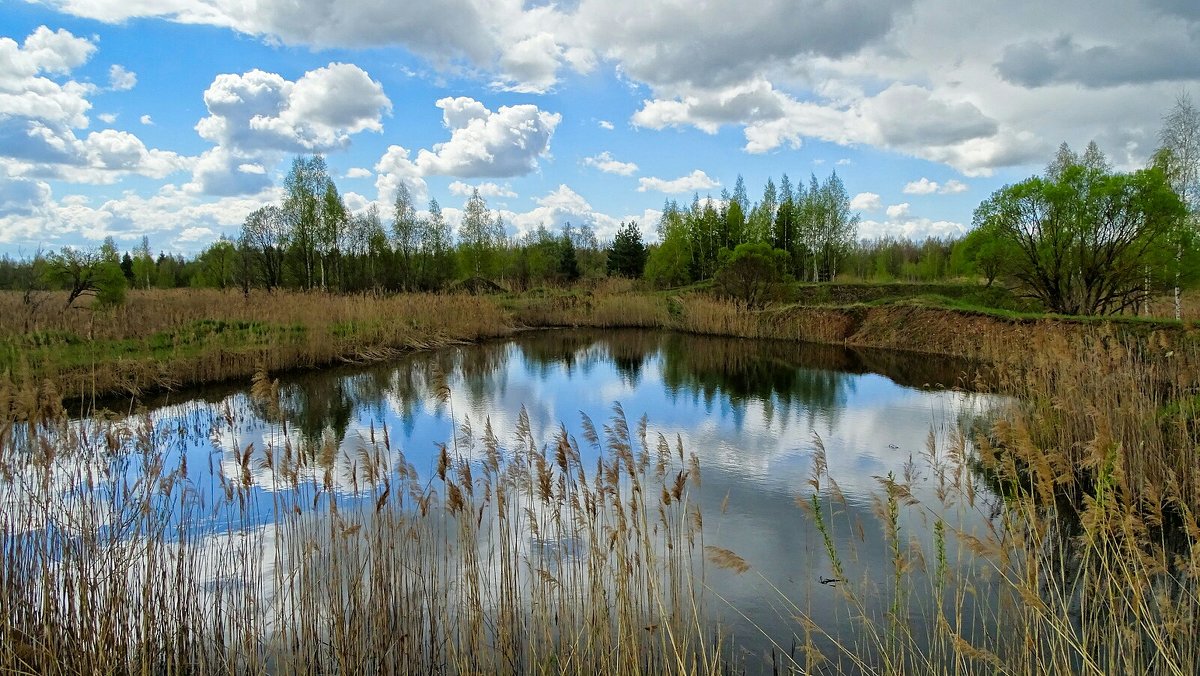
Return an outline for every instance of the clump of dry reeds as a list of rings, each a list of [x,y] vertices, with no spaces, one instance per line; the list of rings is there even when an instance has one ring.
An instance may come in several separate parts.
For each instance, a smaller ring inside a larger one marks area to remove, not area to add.
[[[504,444],[487,423],[478,435],[467,420],[451,445],[442,447],[432,476],[421,476],[391,443],[386,429],[371,428],[356,451],[300,445],[283,417],[259,448],[238,440],[238,413],[228,409],[212,418],[214,451],[207,467],[190,467],[167,452],[177,432],[157,426],[148,414],[137,421],[69,421],[51,394],[8,388],[1,409],[4,452],[0,485],[0,671],[49,673],[179,672],[424,673],[716,673],[721,667],[719,650],[703,627],[700,586],[703,544],[693,493],[698,488],[698,465],[662,439],[650,438],[644,420],[632,430],[619,406],[600,432],[585,418],[585,445],[599,458],[589,467],[578,442],[562,430],[544,447],[523,412],[510,443]],[[261,373],[252,387],[253,400],[270,413],[279,389]]]
[[[966,418],[947,438],[930,436],[925,454],[909,463],[903,475],[882,476],[875,514],[886,555],[884,570],[838,583],[845,608],[858,628],[850,637],[818,625],[798,606],[793,607],[803,645],[791,654],[791,665],[806,670],[885,673],[985,673],[1190,674],[1200,672],[1200,520],[1197,508],[1200,430],[1196,423],[1196,351],[1184,345],[1115,337],[1101,330],[1091,335],[1047,338],[1036,357],[1000,376],[1007,403],[981,417]],[[824,461],[825,448],[818,437],[812,480],[798,501],[821,534],[833,577],[844,578],[842,561],[856,560],[853,537],[833,538],[833,528],[862,528],[841,518],[848,505]]]

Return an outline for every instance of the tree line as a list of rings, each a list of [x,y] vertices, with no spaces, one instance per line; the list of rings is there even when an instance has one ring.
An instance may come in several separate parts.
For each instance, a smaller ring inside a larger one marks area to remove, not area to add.
[[[1200,115],[1185,94],[1165,118],[1159,146],[1148,167],[1130,172],[1117,172],[1093,142],[1079,155],[1064,143],[1042,174],[998,190],[976,208],[972,230],[963,236],[915,241],[901,238],[857,239],[859,218],[837,173],[794,184],[787,175],[766,181],[760,199],[751,203],[743,177],[717,198],[694,195],[687,207],[668,199],[657,226],[658,242],[645,244],[637,222],[622,223],[612,241],[600,242],[591,226],[565,223],[552,230],[545,224],[519,237],[509,236],[499,212],[493,212],[476,189],[467,200],[455,234],[434,198],[420,211],[408,187],[400,185],[387,215],[374,205],[358,213],[349,211],[321,155],[296,157],[285,180],[282,201],[253,210],[235,236],[223,236],[192,259],[152,251],[148,238],[123,255],[110,237],[97,249],[68,248],[23,260],[0,258],[0,288],[24,290],[59,288],[68,290],[68,306],[87,295],[102,303],[120,303],[126,288],[210,287],[241,290],[286,288],[346,292],[440,291],[457,286],[520,289],[614,276],[642,279],[655,287],[675,287],[713,279],[717,290],[760,304],[771,297],[756,285],[837,280],[933,282],[950,279],[979,279],[988,285],[999,283],[1057,313],[1098,314],[1138,311],[1152,295],[1173,293],[1178,314],[1180,289],[1197,281],[1200,265],[1196,234],[1200,203]]]

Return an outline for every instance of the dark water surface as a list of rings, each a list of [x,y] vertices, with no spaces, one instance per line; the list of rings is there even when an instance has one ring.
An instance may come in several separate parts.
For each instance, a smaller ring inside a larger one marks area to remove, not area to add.
[[[468,424],[478,437],[487,422],[501,441],[514,437],[524,407],[535,435],[549,443],[561,426],[582,438],[581,412],[599,424],[609,421],[618,402],[632,425],[645,414],[651,435],[661,434],[698,456],[703,478],[699,499],[705,518],[705,544],[734,551],[752,567],[741,575],[711,564],[706,567],[707,615],[749,672],[769,669],[771,648],[788,653],[803,630],[797,617],[805,615],[833,637],[816,641],[829,656],[870,653],[859,616],[864,613],[883,627],[898,589],[904,593],[899,612],[916,635],[930,622],[932,560],[936,555],[930,522],[940,518],[968,531],[986,528],[992,507],[984,490],[975,506],[940,507],[931,463],[955,446],[957,431],[998,402],[992,395],[973,393],[971,365],[936,357],[880,352],[854,352],[835,347],[644,332],[547,331],[524,334],[511,340],[412,355],[392,363],[297,374],[281,378],[280,396],[288,441],[296,448],[331,458],[312,478],[353,494],[353,450],[387,430],[390,443],[424,478],[433,475],[439,444],[453,445],[456,429]],[[195,476],[219,462],[228,476],[238,475],[241,450],[279,446],[280,424],[266,422],[246,391],[224,389],[150,409],[149,416],[177,448],[173,462],[184,458]],[[824,537],[798,502],[811,501],[814,461],[820,443],[837,491],[824,479],[819,500],[846,577],[865,604],[856,608],[836,585],[820,583],[834,574]],[[908,474],[913,496],[929,506],[904,510],[898,518],[899,538],[912,567],[897,581],[892,563],[895,552],[885,535],[881,480]],[[281,489],[271,473],[251,461],[255,490],[263,506],[259,522],[270,523],[270,494]],[[973,619],[979,603],[991,604],[984,589],[979,596],[961,600],[948,614],[963,618],[959,630],[967,636],[987,628]],[[946,556],[952,575],[973,565],[948,538]],[[229,525],[218,512],[209,516],[215,534]]]

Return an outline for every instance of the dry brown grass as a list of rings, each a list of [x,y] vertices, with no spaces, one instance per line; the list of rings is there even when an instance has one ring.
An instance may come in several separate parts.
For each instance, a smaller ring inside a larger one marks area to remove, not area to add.
[[[343,360],[362,361],[384,358],[400,352],[507,335],[513,328],[507,315],[488,299],[465,295],[408,294],[384,296],[283,292],[242,294],[209,290],[131,291],[124,306],[97,312],[85,309],[64,310],[57,296],[33,309],[16,293],[0,293],[0,372],[7,367],[13,380],[53,380],[65,397],[86,399],[111,393],[130,393],[249,377],[259,367],[277,370],[317,366]]]
[[[172,432],[154,432],[151,423],[68,422],[55,400],[24,393],[0,407],[0,438],[6,450],[0,469],[0,522],[4,523],[0,568],[0,670],[9,673],[569,673],[720,673],[720,654],[698,618],[703,544],[693,494],[699,487],[698,466],[628,423],[619,407],[601,435],[588,420],[586,442],[604,450],[596,467],[584,467],[575,441],[562,432],[550,448],[541,447],[523,411],[511,444],[503,448],[489,425],[478,436],[465,431],[440,457],[434,477],[418,477],[383,429],[374,429],[357,451],[294,448],[285,422],[257,449],[238,440],[238,414],[229,411],[213,431],[220,462],[168,471]],[[269,379],[258,377],[252,391],[269,416],[277,393]]]

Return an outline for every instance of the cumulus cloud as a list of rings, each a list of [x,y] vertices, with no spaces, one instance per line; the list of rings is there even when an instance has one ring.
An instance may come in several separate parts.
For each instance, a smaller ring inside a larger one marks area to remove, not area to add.
[[[215,144],[197,163],[189,189],[213,195],[239,195],[260,192],[270,181],[261,173],[242,170],[243,165],[271,164],[285,153],[327,152],[348,147],[352,135],[364,131],[382,131],[382,117],[390,113],[392,105],[379,83],[356,65],[331,62],[328,66],[308,71],[294,83],[276,74],[255,69],[242,74],[219,74],[203,95],[209,115],[197,123],[196,130],[201,137]]]
[[[743,124],[747,153],[764,153],[783,146],[798,149],[807,137],[842,145],[867,144],[945,163],[964,171],[988,170],[995,162],[1024,157],[1028,150],[1011,139],[998,143],[999,125],[970,102],[948,100],[923,87],[897,83],[870,97],[858,91],[831,91],[829,100],[803,101],[777,89],[764,78],[737,86],[713,90],[695,90],[671,99],[647,99],[631,119],[635,125],[656,129],[672,126],[692,126],[707,133],[716,133],[724,124]],[[1011,156],[1003,156],[990,144],[999,145],[1003,152],[1019,151]]]
[[[851,200],[850,205],[851,210],[856,211],[877,211],[882,209],[882,205],[881,196],[872,192],[864,192],[856,194]]]
[[[1002,166],[1041,164],[1064,137],[1080,146],[1092,138],[1127,155],[1131,165],[1143,162],[1153,149],[1160,117],[1181,86],[1200,82],[1200,43],[1195,39],[1200,12],[1189,0],[1110,3],[1099,13],[1088,0],[1016,0],[1003,6],[947,0],[764,0],[749,6],[739,0],[717,0],[681,9],[678,3],[637,0],[573,0],[566,2],[499,0],[450,0],[406,6],[403,13],[380,1],[332,4],[315,0],[212,0],[116,3],[111,0],[45,0],[66,13],[115,23],[142,16],[229,28],[270,41],[324,48],[399,45],[427,58],[439,72],[473,76],[501,88],[527,92],[548,91],[568,67],[583,73],[602,63],[645,99],[633,121],[646,130],[687,125],[710,132],[727,124],[742,127],[748,153],[799,147],[809,138],[846,145],[875,147],[950,165],[968,175],[984,175]],[[1054,36],[1054,26],[1070,26],[1070,34]]]
[[[5,66],[0,72],[0,156],[8,161],[7,174],[11,177],[65,180],[80,183],[111,183],[130,173],[159,178],[190,165],[190,160],[171,152],[147,148],[136,136],[110,129],[93,132],[81,139],[75,131],[89,127],[90,96],[98,92],[96,85],[71,79],[72,72],[89,60],[97,47],[89,40],[77,37],[64,30],[52,31],[43,26],[35,30],[20,44],[9,38],[0,38],[0,60]],[[109,71],[116,84],[128,84],[133,75],[118,66]],[[46,76],[65,78],[61,82]]]
[[[899,219],[908,215],[910,208],[909,203],[900,203],[893,205],[889,205],[886,210],[887,217],[891,219]]]
[[[460,181],[454,181],[448,187],[451,193],[457,196],[471,196],[476,189],[482,197],[489,198],[501,197],[504,198],[512,198],[518,196],[509,187],[490,182],[484,182],[473,186]]]
[[[145,126],[153,126],[154,122],[150,114],[143,114],[139,119],[140,123]]]
[[[617,217],[595,210],[588,200],[565,184],[560,184],[557,188],[544,196],[534,200],[535,208],[525,212],[501,210],[500,214],[519,236],[534,232],[540,225],[555,231],[568,222],[574,225],[588,225],[593,229],[601,242],[606,241],[615,236],[622,222],[637,222],[647,242],[655,236],[655,227],[661,217],[661,212],[656,210],[646,210],[642,213]]]
[[[563,49],[555,40],[554,36],[546,32],[540,32],[516,42],[505,50],[499,61],[499,65],[502,70],[502,79],[493,84],[498,87],[506,90],[524,93],[544,93],[556,83],[560,63],[563,59]]]
[[[373,175],[372,171],[368,169],[359,167],[352,167],[346,171],[345,177],[349,179],[367,178]]]
[[[128,70],[121,65],[113,64],[109,70],[109,88],[114,91],[127,91],[132,89],[136,86],[137,80],[136,73]]]
[[[926,195],[936,193],[939,187],[938,183],[931,181],[923,176],[921,179],[907,183],[903,189],[903,193],[907,194]]]
[[[611,131],[615,129],[613,123],[607,120],[599,120],[598,125],[603,129]]]
[[[98,119],[107,124],[114,124],[118,117],[118,114],[114,113],[102,113],[97,115]]]
[[[352,134],[366,130],[378,131],[382,130],[382,117],[391,111],[391,102],[383,93],[382,86],[356,65],[333,62],[326,67],[307,72],[296,82],[289,81],[277,74],[254,70],[241,74],[220,74],[203,94],[209,114],[195,126],[201,137],[227,148],[243,152],[276,151],[289,153],[326,152],[347,147]]]
[[[858,232],[859,238],[870,239],[877,239],[883,237],[904,238],[919,242],[931,237],[941,238],[952,237],[959,237],[966,233],[967,228],[962,224],[954,221],[944,220],[935,220],[927,218],[910,218],[898,217],[899,220],[878,221],[872,220],[865,220],[860,222]]]
[[[46,207],[50,200],[51,190],[48,184],[43,181],[11,177],[0,173],[0,219],[7,216],[30,216]]]
[[[711,178],[703,171],[696,169],[691,174],[670,180],[653,177],[643,177],[639,179],[638,192],[656,191],[671,194],[694,192],[711,189],[720,186],[719,182]]]
[[[603,172],[613,174],[624,176],[629,176],[633,174],[638,170],[638,166],[634,163],[630,162],[622,162],[615,159],[608,150],[593,156],[584,158],[583,163],[587,166],[593,167]]]
[[[83,240],[99,241],[109,235],[120,241],[135,242],[144,235],[149,236],[158,248],[195,254],[221,232],[230,233],[236,230],[249,212],[270,200],[276,200],[280,195],[269,193],[248,197],[230,197],[214,200],[203,200],[194,194],[167,183],[148,198],[131,192],[95,205],[82,198],[70,196],[55,200],[46,185],[34,186],[34,199],[26,200],[26,207],[16,210],[0,209],[0,242],[17,245],[39,246],[60,243],[77,243]],[[0,176],[0,203],[8,204],[11,182]]]
[[[447,98],[437,101],[436,105],[443,110],[443,123],[452,135],[448,141],[434,145],[432,150],[419,150],[415,163],[423,175],[449,175],[463,178],[492,177],[503,178],[527,174],[538,169],[538,159],[548,155],[551,136],[562,118],[559,114],[546,112],[531,104],[504,106],[493,112],[476,100],[466,97]]]
[[[400,184],[407,186],[412,197],[417,201],[424,201],[428,195],[428,189],[419,169],[409,158],[410,154],[408,150],[398,145],[391,145],[374,167],[376,174],[376,186],[379,201],[385,204],[391,204],[394,200]]]
[[[970,188],[965,184],[955,179],[949,180],[942,185],[925,177],[923,177],[918,180],[907,183],[902,190],[904,194],[922,195],[941,194],[957,194],[965,192]]]
[[[632,121],[635,125],[655,129],[660,129],[667,126],[692,125],[710,134],[716,133],[723,124],[735,123],[744,124],[776,120],[783,116],[787,98],[776,91],[770,83],[761,78],[747,83],[737,84],[727,88],[698,91],[670,100],[652,100],[644,102],[643,107],[633,115]]]

